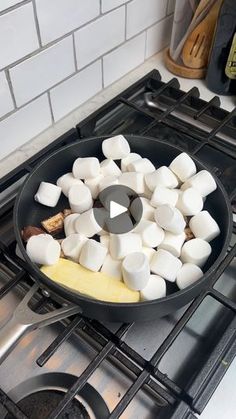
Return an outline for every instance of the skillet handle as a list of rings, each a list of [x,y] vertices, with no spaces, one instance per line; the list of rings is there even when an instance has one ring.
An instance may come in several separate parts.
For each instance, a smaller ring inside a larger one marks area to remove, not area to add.
[[[42,314],[36,313],[29,308],[28,304],[33,295],[37,292],[39,288],[37,284],[34,284],[17,307],[10,320],[0,330],[0,364],[4,361],[9,354],[14,348],[22,337],[28,332],[44,326],[52,324],[58,321],[76,314],[81,313],[81,308],[76,305],[70,304],[64,306],[58,309]]]
[[[13,315],[6,325],[0,329],[0,364],[3,362],[8,355],[14,348],[17,344],[20,339],[25,335],[29,326],[27,325],[20,324],[17,320],[14,315]]]

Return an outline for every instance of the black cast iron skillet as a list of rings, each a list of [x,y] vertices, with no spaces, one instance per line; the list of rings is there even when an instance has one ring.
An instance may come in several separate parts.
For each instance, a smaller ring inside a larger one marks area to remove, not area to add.
[[[221,234],[211,242],[212,253],[203,269],[205,275],[194,284],[181,291],[173,284],[167,282],[169,294],[164,298],[138,303],[110,303],[88,298],[58,284],[51,280],[40,271],[36,264],[32,263],[26,253],[20,234],[22,228],[29,225],[40,226],[40,221],[45,219],[68,206],[68,200],[62,195],[56,208],[49,208],[34,202],[34,196],[41,181],[46,181],[55,183],[58,177],[71,170],[73,162],[77,157],[96,156],[100,161],[105,158],[102,154],[102,143],[104,137],[84,139],[63,148],[53,153],[36,167],[26,180],[20,191],[15,204],[14,213],[14,223],[17,242],[24,257],[28,264],[29,271],[37,282],[44,288],[48,289],[55,298],[63,298],[78,305],[85,316],[105,321],[131,322],[155,319],[176,310],[190,301],[199,294],[202,289],[207,286],[224,256],[228,247],[232,230],[232,220],[231,207],[227,195],[221,182],[212,174],[217,184],[217,190],[208,196],[204,206],[215,219],[220,227]],[[132,151],[150,159],[157,168],[163,165],[167,165],[183,150],[153,138],[126,135]],[[198,171],[204,169],[210,170],[204,164],[192,156],[196,164]]]

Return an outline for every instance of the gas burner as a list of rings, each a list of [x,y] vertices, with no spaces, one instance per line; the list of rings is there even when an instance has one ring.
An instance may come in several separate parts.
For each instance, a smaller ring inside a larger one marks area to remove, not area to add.
[[[30,379],[20,384],[9,393],[9,397],[13,400],[25,415],[30,419],[44,419],[49,418],[63,398],[76,381],[77,377],[64,373],[48,373]],[[79,393],[67,407],[63,411],[58,417],[58,419],[105,419],[109,417],[109,411],[104,401],[97,391],[89,384],[87,383]],[[5,419],[15,419],[9,412],[5,417]]]

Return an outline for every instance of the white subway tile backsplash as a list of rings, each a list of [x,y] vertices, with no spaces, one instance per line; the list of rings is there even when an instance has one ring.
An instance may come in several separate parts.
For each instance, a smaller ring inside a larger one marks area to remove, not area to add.
[[[39,45],[36,30],[33,11],[32,4],[27,4],[0,16],[0,69],[12,63],[37,49]]]
[[[114,9],[114,8],[126,3],[126,2],[130,0],[102,0],[102,13],[104,13],[110,10]]]
[[[64,116],[96,94],[96,93],[102,89],[102,82],[101,61],[99,60],[81,71],[77,74],[53,89],[52,89],[50,93],[53,113],[55,121],[59,120]]]
[[[36,0],[37,13],[41,36],[43,44],[46,44],[79,27],[99,15],[99,9],[100,7],[99,0]]]
[[[0,11],[2,11],[19,3],[23,1],[24,0],[1,0],[0,3]]]
[[[0,135],[1,141],[0,160],[78,107],[106,87],[120,78],[167,45],[170,38],[175,0],[0,0]]]
[[[147,30],[146,50],[146,54],[145,57],[148,58],[156,53],[161,50],[169,44],[171,33],[173,18],[172,16],[169,16],[156,24]]]
[[[72,35],[37,54],[14,67],[10,71],[10,76],[17,105],[18,106],[24,104],[67,77],[72,74],[75,70]]]
[[[167,5],[166,0],[134,0],[127,5],[127,38],[129,38],[140,32],[146,28],[150,26],[159,20],[160,20],[165,16],[166,12]]]
[[[75,41],[77,61],[79,68],[83,67],[103,54],[107,52],[124,41],[125,37],[125,8],[122,7],[98,19],[79,30],[75,34]]]
[[[14,106],[7,80],[4,72],[0,72],[0,117],[1,117],[14,109]]]
[[[108,54],[103,58],[104,82],[105,87],[120,78],[127,73],[140,64],[144,61],[145,49],[145,41],[146,35],[144,32],[131,40],[130,40],[120,47]]]
[[[33,102],[22,108],[7,118],[0,122],[0,134],[1,142],[0,155],[0,159],[4,158],[7,155],[43,131],[52,124],[48,98],[47,94],[37,99]]]

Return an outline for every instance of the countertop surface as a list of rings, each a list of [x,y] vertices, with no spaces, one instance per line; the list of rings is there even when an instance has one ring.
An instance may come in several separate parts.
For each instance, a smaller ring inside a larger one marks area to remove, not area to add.
[[[166,69],[163,63],[163,54],[160,53],[152,57],[137,68],[107,88],[102,91],[56,124],[18,149],[0,162],[0,175],[1,177],[15,167],[33,155],[48,144],[93,112],[147,73],[155,68],[159,70],[163,81],[168,81],[175,76]],[[224,418],[231,419],[235,417],[236,407],[235,389],[236,377],[236,359],[235,359],[212,397],[200,417],[200,419],[220,419]],[[182,90],[186,91],[190,89],[194,86],[198,87],[202,98],[208,101],[215,95],[213,92],[209,91],[202,80],[190,80],[178,77],[180,84]],[[221,106],[230,112],[236,105],[236,97],[221,96]]]
[[[163,62],[163,53],[160,52],[146,61],[141,65],[125,76],[99,93],[91,99],[41,134],[22,146],[14,152],[2,160],[0,162],[0,178],[9,172],[9,168],[13,169],[14,168],[26,160],[55,139],[68,130],[73,127],[90,114],[135,82],[149,72],[155,68],[159,70],[163,81],[168,81],[175,76],[166,69]],[[198,87],[202,98],[208,101],[216,94],[208,90],[203,80],[191,80],[178,77],[180,84],[182,90],[186,91],[190,89],[194,86]],[[221,103],[222,107],[230,111],[236,106],[236,96],[221,96]]]

